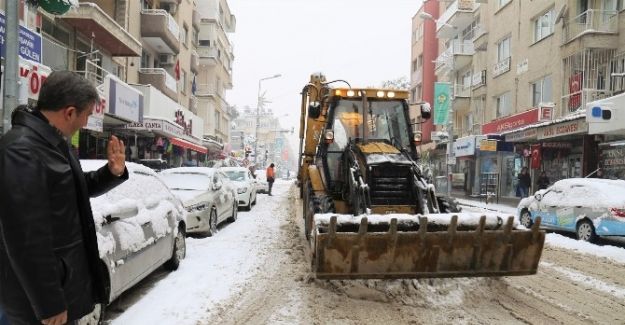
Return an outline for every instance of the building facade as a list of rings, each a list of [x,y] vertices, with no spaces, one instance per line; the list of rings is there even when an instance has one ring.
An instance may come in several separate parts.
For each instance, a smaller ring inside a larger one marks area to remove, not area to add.
[[[504,197],[516,197],[517,176],[521,168],[529,167],[534,184],[540,171],[545,171],[552,182],[565,178],[586,176],[602,166],[601,155],[602,142],[615,137],[589,134],[586,113],[586,104],[623,92],[625,22],[623,18],[623,0],[537,0],[533,1],[507,0],[488,1],[458,0],[441,4],[440,15],[436,22],[436,36],[442,49],[435,61],[436,81],[449,83],[451,91],[451,144],[450,160],[439,160],[443,164],[449,163],[451,173],[443,178],[451,180],[453,189],[471,195],[497,195]]]
[[[188,165],[199,165],[222,151],[224,141],[209,139],[206,135],[215,134],[213,119],[199,103],[195,76],[201,72],[198,52],[202,18],[196,0],[142,0],[138,1],[118,0],[82,1],[63,15],[54,15],[20,2],[20,24],[34,44],[33,51],[38,51],[39,61],[34,54],[22,62],[20,72],[25,79],[20,86],[20,99],[35,102],[38,94],[28,94],[28,78],[47,74],[55,70],[71,70],[83,75],[94,84],[100,93],[102,101],[85,129],[75,136],[72,142],[82,158],[103,158],[107,141],[111,134],[122,136],[128,145],[128,158],[133,160],[148,159],[165,159],[171,166]],[[225,0],[215,5],[218,11],[228,7]],[[229,114],[219,124],[229,125]],[[204,77],[208,79],[213,71],[205,71]],[[228,9],[229,20],[235,19]]]

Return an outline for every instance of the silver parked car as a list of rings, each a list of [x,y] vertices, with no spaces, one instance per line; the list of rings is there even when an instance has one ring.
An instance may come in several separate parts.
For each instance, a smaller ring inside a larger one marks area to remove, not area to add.
[[[598,236],[625,236],[625,181],[621,180],[596,179],[588,178],[572,178],[558,181],[547,189],[537,191],[533,197],[524,198],[518,205],[517,212],[522,225],[529,228],[535,222],[536,218],[541,217],[541,227],[561,231],[571,232],[576,234],[577,239],[592,242],[596,240]]]
[[[179,167],[162,171],[159,175],[171,190],[182,202],[187,212],[187,233],[198,233],[213,236],[217,230],[217,225],[227,219],[233,223],[237,217],[238,204],[236,198],[236,189],[225,175],[217,169],[205,167]]]
[[[185,236],[185,212],[182,204],[150,168],[138,164],[126,162],[129,173],[129,179],[105,194],[91,199],[92,210],[97,232],[97,237],[102,269],[105,276],[104,281],[108,295],[107,303],[111,302],[123,293],[162,265],[171,270],[176,270],[186,253]],[[79,322],[83,324],[97,324],[102,318],[104,306],[96,306],[95,310]],[[80,160],[83,171],[93,171],[106,164],[106,160]]]

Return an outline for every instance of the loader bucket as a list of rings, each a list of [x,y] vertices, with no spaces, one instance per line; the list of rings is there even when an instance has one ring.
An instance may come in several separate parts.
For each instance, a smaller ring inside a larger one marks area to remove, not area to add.
[[[416,215],[369,215],[357,217],[342,215],[315,215],[315,228],[311,238],[313,246],[313,271],[318,279],[377,279],[400,278],[462,277],[479,277],[529,275],[536,274],[545,239],[545,232],[539,230],[540,222],[538,217],[530,230],[521,230],[513,229],[513,217],[509,217],[504,223],[500,217],[483,215],[467,216],[463,214],[431,215],[427,217]]]

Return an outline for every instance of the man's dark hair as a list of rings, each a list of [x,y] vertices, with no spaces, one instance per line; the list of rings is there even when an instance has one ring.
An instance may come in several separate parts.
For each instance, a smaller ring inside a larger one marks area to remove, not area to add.
[[[272,163],[271,162],[270,167],[274,168],[272,167],[275,167],[274,163]]]
[[[50,74],[43,84],[41,88],[37,105],[37,109],[41,111],[45,110],[50,111],[58,111],[69,106],[75,106],[78,112],[82,112],[92,105],[99,102],[99,96],[97,90],[90,82],[80,75],[74,72],[68,71],[55,71]]]

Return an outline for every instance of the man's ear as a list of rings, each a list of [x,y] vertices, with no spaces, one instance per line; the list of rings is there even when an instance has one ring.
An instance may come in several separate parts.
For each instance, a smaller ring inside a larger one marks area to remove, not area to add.
[[[68,120],[72,118],[72,116],[78,113],[75,106],[69,106],[64,109],[64,118]]]

